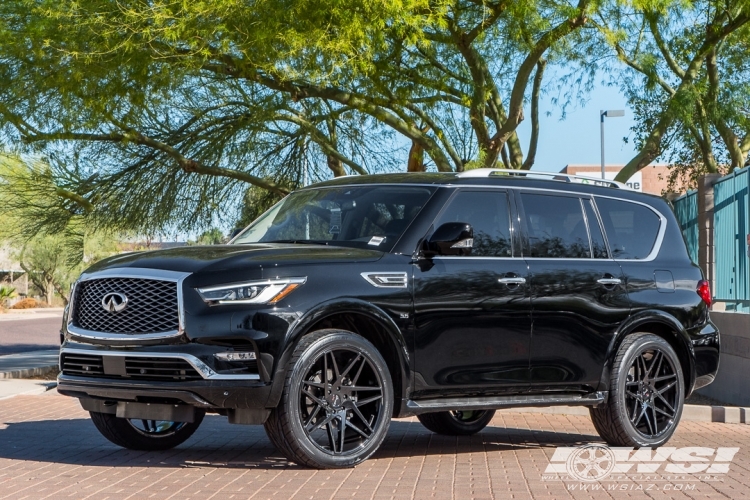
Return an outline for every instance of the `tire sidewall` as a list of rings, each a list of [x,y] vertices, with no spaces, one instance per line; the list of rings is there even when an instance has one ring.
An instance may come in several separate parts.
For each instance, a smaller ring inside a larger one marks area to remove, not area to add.
[[[678,357],[669,343],[660,337],[648,334],[637,339],[627,348],[612,385],[615,392],[616,406],[618,417],[627,433],[638,447],[658,447],[665,443],[671,438],[679,423],[683,409],[685,390],[684,378],[681,364]],[[631,423],[625,397],[627,377],[628,372],[634,361],[643,351],[652,348],[657,348],[662,351],[664,355],[669,357],[675,369],[678,383],[677,398],[677,406],[673,426],[660,436],[655,438],[649,438],[641,434]]]
[[[305,348],[292,370],[287,390],[283,401],[289,416],[290,430],[293,437],[306,454],[325,467],[345,467],[358,464],[370,457],[380,446],[388,430],[393,409],[393,390],[390,373],[384,360],[375,347],[365,339],[353,333],[339,331],[321,337]],[[340,456],[331,455],[319,449],[310,439],[301,425],[301,410],[299,402],[299,389],[305,376],[321,354],[332,347],[339,349],[346,349],[359,353],[368,358],[381,379],[383,399],[380,424],[376,429],[375,434],[365,446],[354,453]]]

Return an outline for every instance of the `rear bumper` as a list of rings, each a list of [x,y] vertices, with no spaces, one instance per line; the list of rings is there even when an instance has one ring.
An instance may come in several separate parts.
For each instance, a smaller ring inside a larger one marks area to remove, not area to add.
[[[715,379],[719,369],[720,349],[720,334],[718,328],[709,320],[704,326],[697,331],[690,334],[691,347],[693,351],[695,366],[695,380],[692,390],[696,390],[711,384]]]

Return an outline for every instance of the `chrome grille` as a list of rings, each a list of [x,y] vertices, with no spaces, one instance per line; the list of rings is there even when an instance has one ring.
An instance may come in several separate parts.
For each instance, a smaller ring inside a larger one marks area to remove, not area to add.
[[[73,303],[73,325],[87,331],[121,334],[144,334],[168,332],[179,330],[179,314],[177,290],[177,283],[173,281],[137,278],[101,278],[82,281],[78,284]],[[103,307],[102,302],[105,295],[114,292],[127,296],[127,308],[118,312],[110,312]]]

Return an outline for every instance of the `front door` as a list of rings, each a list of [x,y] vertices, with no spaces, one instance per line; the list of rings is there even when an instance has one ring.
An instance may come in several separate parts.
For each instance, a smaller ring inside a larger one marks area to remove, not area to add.
[[[528,364],[531,322],[527,266],[514,244],[508,191],[493,189],[463,189],[457,191],[435,222],[433,228],[448,222],[464,222],[472,225],[474,232],[474,245],[470,255],[458,257],[436,257],[418,262],[414,270],[415,320],[415,397],[446,397],[473,394],[496,394],[522,392],[528,388]]]
[[[618,327],[630,314],[630,305],[621,268],[609,255],[597,213],[590,198],[586,196],[520,192],[521,219],[528,237],[526,260],[529,264],[533,323],[531,342],[530,368],[531,390],[535,392],[560,391],[589,391],[597,388],[610,342]]]

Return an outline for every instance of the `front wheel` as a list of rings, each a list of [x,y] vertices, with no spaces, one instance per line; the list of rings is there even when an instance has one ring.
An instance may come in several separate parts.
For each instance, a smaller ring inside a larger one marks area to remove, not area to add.
[[[436,412],[418,415],[417,417],[422,424],[429,430],[438,434],[451,435],[472,435],[484,429],[489,423],[495,414],[495,410],[460,410],[456,411],[450,411]]]
[[[177,446],[187,440],[197,429],[201,423],[205,414],[201,409],[195,412],[195,419],[192,423],[121,418],[109,413],[90,412],[93,423],[102,435],[114,444],[129,449],[151,451],[167,450]]]
[[[391,379],[386,363],[378,351],[369,341],[354,333],[338,330],[322,330],[304,337],[297,346],[287,366],[287,374],[281,401],[266,421],[265,428],[271,440],[288,459],[302,465],[317,468],[334,468],[351,467],[364,461],[378,449],[388,430],[393,410],[393,391]]]
[[[658,447],[667,442],[675,431],[683,409],[685,389],[683,375],[679,359],[671,346],[665,339],[649,333],[638,333],[627,337],[619,348],[612,369],[609,400],[604,407],[590,409],[592,420],[597,431],[608,444],[615,446],[640,447]]]

